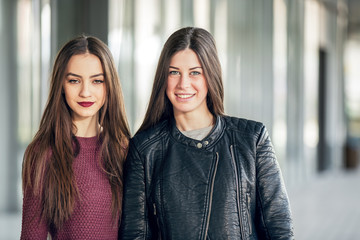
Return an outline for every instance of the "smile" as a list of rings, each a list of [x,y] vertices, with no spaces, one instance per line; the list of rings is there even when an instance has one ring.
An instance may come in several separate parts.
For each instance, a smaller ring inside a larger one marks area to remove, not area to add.
[[[182,99],[185,99],[190,98],[196,94],[175,94],[176,96]]]
[[[77,103],[83,107],[89,107],[93,105],[95,103],[93,102],[79,102]]]

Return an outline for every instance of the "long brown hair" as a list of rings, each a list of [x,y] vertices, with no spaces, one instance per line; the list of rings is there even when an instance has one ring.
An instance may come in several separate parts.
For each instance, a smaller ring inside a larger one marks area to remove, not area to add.
[[[178,30],[171,35],[165,43],[161,53],[157,67],[150,99],[144,120],[138,131],[139,132],[147,129],[162,120],[173,117],[173,109],[171,103],[166,95],[167,78],[168,76],[169,66],[172,56],[178,52],[187,49],[191,49],[196,53],[204,70],[204,74],[207,81],[208,88],[207,103],[209,110],[215,116],[224,114],[224,108],[223,104],[224,96],[224,92],[222,80],[221,66],[218,57],[215,41],[212,35],[207,31],[201,28],[191,27],[187,27]]]
[[[55,60],[51,77],[49,96],[40,124],[39,129],[32,141],[25,151],[22,171],[23,191],[31,191],[41,199],[42,209],[42,217],[48,225],[58,228],[70,217],[74,207],[75,200],[78,196],[77,188],[74,179],[72,163],[79,150],[74,147],[74,143],[79,149],[79,145],[73,133],[74,127],[71,116],[71,110],[66,102],[63,90],[63,84],[65,76],[65,72],[68,62],[73,55],[91,53],[99,58],[104,72],[106,91],[106,100],[99,112],[99,124],[103,128],[98,137],[101,143],[100,153],[102,157],[100,163],[107,175],[112,191],[112,206],[113,218],[121,214],[123,181],[122,183],[123,171],[122,167],[127,153],[128,140],[130,133],[126,116],[121,86],[111,53],[106,45],[100,40],[94,37],[86,36],[81,36],[67,42],[58,53]]]

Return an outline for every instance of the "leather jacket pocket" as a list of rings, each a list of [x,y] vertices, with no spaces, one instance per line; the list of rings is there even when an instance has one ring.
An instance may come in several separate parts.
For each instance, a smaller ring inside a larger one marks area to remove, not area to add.
[[[251,208],[251,196],[249,192],[246,192],[245,196],[242,194],[241,189],[241,184],[240,180],[241,174],[236,161],[236,147],[233,146],[235,145],[231,145],[230,148],[231,155],[234,172],[236,185],[236,195],[238,210],[239,222],[241,231],[241,235],[242,239],[247,239],[248,236],[253,234],[252,233],[252,220],[250,208]]]
[[[160,226],[159,221],[159,217],[157,213],[157,210],[156,205],[157,204],[153,203],[153,213],[154,217],[156,220],[156,222],[158,231],[157,235],[158,233],[158,238],[156,239],[160,240],[162,239],[161,234]]]
[[[249,230],[249,233],[251,236],[252,232],[252,219],[250,211],[251,204],[250,193],[247,193],[246,195],[247,205],[246,203],[247,218]]]

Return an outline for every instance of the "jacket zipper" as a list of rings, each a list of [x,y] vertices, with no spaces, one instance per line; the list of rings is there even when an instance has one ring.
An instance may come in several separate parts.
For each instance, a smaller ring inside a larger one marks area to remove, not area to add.
[[[234,150],[233,149],[233,145],[231,145],[230,148],[231,156],[234,167],[235,175],[236,186],[236,190],[238,210],[239,213],[238,214],[241,231],[241,235],[242,239],[246,239],[245,236],[244,226],[243,225],[241,215],[240,194],[239,196],[240,192],[239,183],[237,167],[235,160]]]
[[[210,194],[209,201],[209,210],[208,212],[206,225],[205,232],[204,240],[208,239],[207,238],[209,225],[210,218],[212,207],[212,202],[214,186],[215,178],[217,170],[219,158],[219,155],[217,151],[216,154],[216,159],[215,166],[211,182]]]

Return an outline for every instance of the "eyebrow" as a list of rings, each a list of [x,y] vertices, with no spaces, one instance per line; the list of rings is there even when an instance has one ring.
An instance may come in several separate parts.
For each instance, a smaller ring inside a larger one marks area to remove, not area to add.
[[[71,73],[67,73],[66,76],[66,77],[70,76],[79,77],[77,78],[81,78],[83,77],[77,74],[73,73],[69,72]],[[104,76],[104,74],[102,73],[98,73],[100,74],[91,75],[90,78],[92,78],[100,76]]]
[[[202,69],[202,67],[198,66],[194,67],[193,67],[188,70],[193,70],[198,68]],[[178,69],[179,71],[179,68],[178,67],[170,66],[168,67],[171,68]]]

